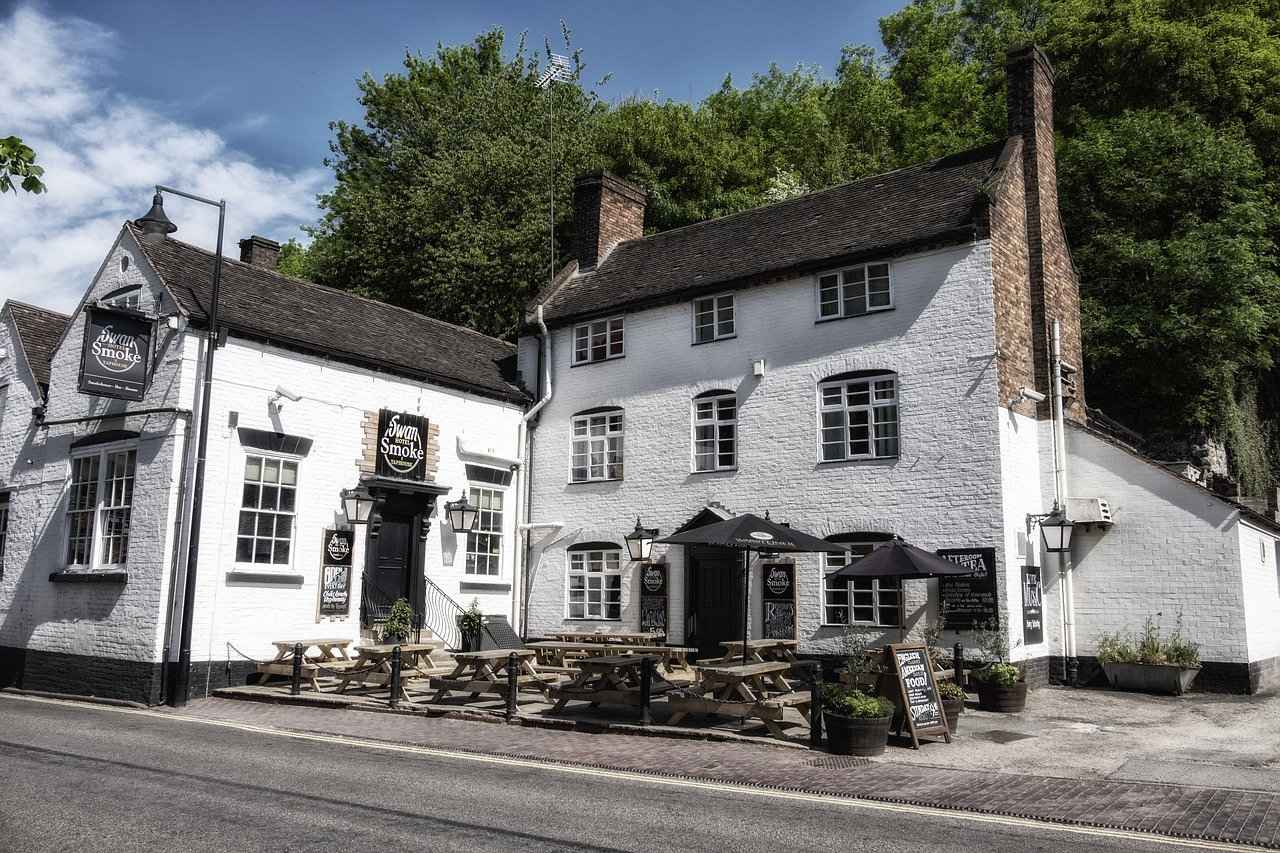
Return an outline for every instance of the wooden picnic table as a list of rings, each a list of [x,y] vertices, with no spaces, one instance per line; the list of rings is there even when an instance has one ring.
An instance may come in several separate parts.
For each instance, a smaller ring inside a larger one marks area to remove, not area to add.
[[[581,642],[649,646],[659,644],[665,637],[665,633],[656,631],[638,632],[606,631],[569,631],[551,632],[547,634],[547,639],[565,642]]]
[[[799,645],[799,641],[794,639],[761,639],[747,639],[746,646],[748,651],[747,662],[783,661],[792,664],[797,662],[795,651]],[[742,655],[743,640],[730,640],[720,643],[726,652],[722,662],[727,663],[734,660],[742,661]]]
[[[807,722],[811,699],[809,691],[793,691],[784,674],[791,668],[789,663],[777,661],[740,664],[722,664],[696,667],[703,679],[692,687],[669,693],[667,699],[673,713],[668,722],[673,725],[678,724],[688,713],[705,713],[761,720],[772,735],[782,738],[786,736],[780,725],[787,707],[795,707]]]
[[[359,688],[371,685],[390,685],[392,680],[392,661],[394,650],[398,647],[401,651],[401,678],[399,699],[412,702],[407,692],[407,682],[413,678],[422,679],[449,672],[451,667],[432,658],[432,653],[444,649],[444,642],[437,640],[429,640],[421,643],[383,644],[356,647],[357,657],[352,666],[340,675],[341,681],[337,692],[344,693],[353,681]]]
[[[641,676],[642,663],[647,656],[642,654],[619,654],[584,658],[578,661],[578,673],[567,683],[550,689],[550,696],[556,703],[548,713],[559,713],[570,700],[587,701],[592,708],[602,704],[638,706],[642,705]],[[651,696],[659,696],[676,687],[654,669],[651,682]]]
[[[352,643],[352,639],[327,639],[277,640],[271,641],[277,652],[270,661],[257,663],[256,670],[263,676],[262,683],[273,677],[292,677],[295,646],[301,645],[303,649],[302,677],[312,689],[319,691],[319,664],[334,669],[352,665],[347,650]]]
[[[535,661],[536,651],[532,649],[495,649],[475,652],[458,652],[454,654],[455,668],[445,675],[430,678],[430,686],[438,691],[433,701],[439,704],[453,692],[467,692],[473,700],[484,694],[506,695],[508,691],[508,671],[511,655],[515,653],[521,670],[517,676],[517,692],[523,688],[531,688],[547,698],[549,685],[558,681],[558,675],[538,672]]]
[[[655,645],[646,646],[563,641],[539,641],[526,644],[526,648],[534,649],[538,654],[539,665],[560,670],[575,670],[581,658],[623,654],[652,655],[659,658],[661,663],[670,669],[688,670],[688,656],[698,650],[691,647]]]

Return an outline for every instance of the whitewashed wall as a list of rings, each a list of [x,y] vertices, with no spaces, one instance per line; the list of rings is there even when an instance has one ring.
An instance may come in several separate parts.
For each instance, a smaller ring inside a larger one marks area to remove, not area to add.
[[[1259,526],[1242,522],[1237,527],[1240,542],[1239,547],[1245,611],[1245,624],[1249,661],[1259,661],[1280,656],[1280,579],[1277,575],[1277,537]]]

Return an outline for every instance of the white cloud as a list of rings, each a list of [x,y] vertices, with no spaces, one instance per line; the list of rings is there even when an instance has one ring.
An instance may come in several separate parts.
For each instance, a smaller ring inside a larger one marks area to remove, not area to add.
[[[72,310],[104,257],[122,222],[146,212],[154,184],[168,184],[206,197],[227,199],[226,254],[237,256],[236,240],[253,232],[281,240],[300,235],[297,226],[316,220],[315,195],[327,186],[331,176],[319,168],[288,173],[258,165],[250,156],[229,146],[218,132],[174,120],[106,84],[115,54],[124,47],[118,34],[82,19],[52,16],[38,8],[20,5],[8,19],[0,19],[0,135],[17,134],[36,151],[49,192],[39,196],[6,194],[0,197],[0,299],[13,298],[61,310]],[[177,237],[212,250],[216,241],[216,209],[169,195],[165,211],[181,227]]]

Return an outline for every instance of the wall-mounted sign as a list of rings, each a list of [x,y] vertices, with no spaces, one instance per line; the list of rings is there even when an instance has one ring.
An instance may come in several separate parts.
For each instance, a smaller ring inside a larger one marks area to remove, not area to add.
[[[1043,643],[1043,624],[1042,579],[1040,568],[1035,566],[1024,566],[1022,588],[1023,640],[1026,645]]]
[[[382,409],[379,414],[376,451],[376,475],[421,481],[426,479],[426,458],[428,427],[428,421],[424,416]]]
[[[768,639],[797,639],[796,611],[795,566],[790,564],[766,564],[763,568],[763,581],[761,590],[762,606],[762,637]]]
[[[321,615],[347,615],[349,611],[353,541],[352,531],[348,530],[325,529],[322,544],[322,562],[319,611]]]
[[[669,596],[667,566],[663,564],[641,564],[639,571],[640,575],[641,631],[654,631],[666,633]]]
[[[78,390],[83,393],[140,402],[145,394],[150,365],[152,327],[149,321],[134,314],[99,308],[88,308],[85,313],[85,331],[82,349]]]
[[[950,744],[951,738],[926,646],[922,644],[898,644],[889,646],[887,656],[900,688],[900,703],[914,746],[918,747],[918,736],[922,734],[941,733]]]
[[[972,570],[971,575],[945,576],[939,578],[940,597],[945,614],[947,628],[960,630],[977,628],[998,619],[998,589],[994,548],[975,548],[971,549],[941,549],[937,551],[938,555]]]

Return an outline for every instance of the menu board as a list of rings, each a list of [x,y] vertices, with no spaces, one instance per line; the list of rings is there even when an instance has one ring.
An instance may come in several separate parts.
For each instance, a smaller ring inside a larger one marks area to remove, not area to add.
[[[918,734],[941,732],[950,743],[950,735],[926,646],[922,644],[900,644],[889,646],[889,654],[892,658],[892,664],[900,689],[905,721],[911,733],[913,744],[918,745]]]
[[[1027,645],[1043,643],[1043,622],[1042,579],[1040,568],[1036,566],[1023,566],[1022,598],[1023,626],[1023,642]]]
[[[322,562],[319,611],[321,615],[345,615],[349,613],[352,558],[353,535],[351,530],[325,529],[322,544]]]
[[[797,639],[796,615],[797,611],[795,584],[795,566],[790,564],[768,564],[763,567],[763,582],[761,590],[763,639]]]
[[[956,630],[973,629],[998,619],[998,594],[994,548],[974,548],[970,549],[940,549],[936,553],[942,557],[972,570],[970,574],[938,577],[941,601],[945,614],[947,628]]]
[[[651,564],[647,563],[640,566],[640,575],[641,631],[657,631],[665,634],[667,630],[668,590],[667,566],[663,564]]]

